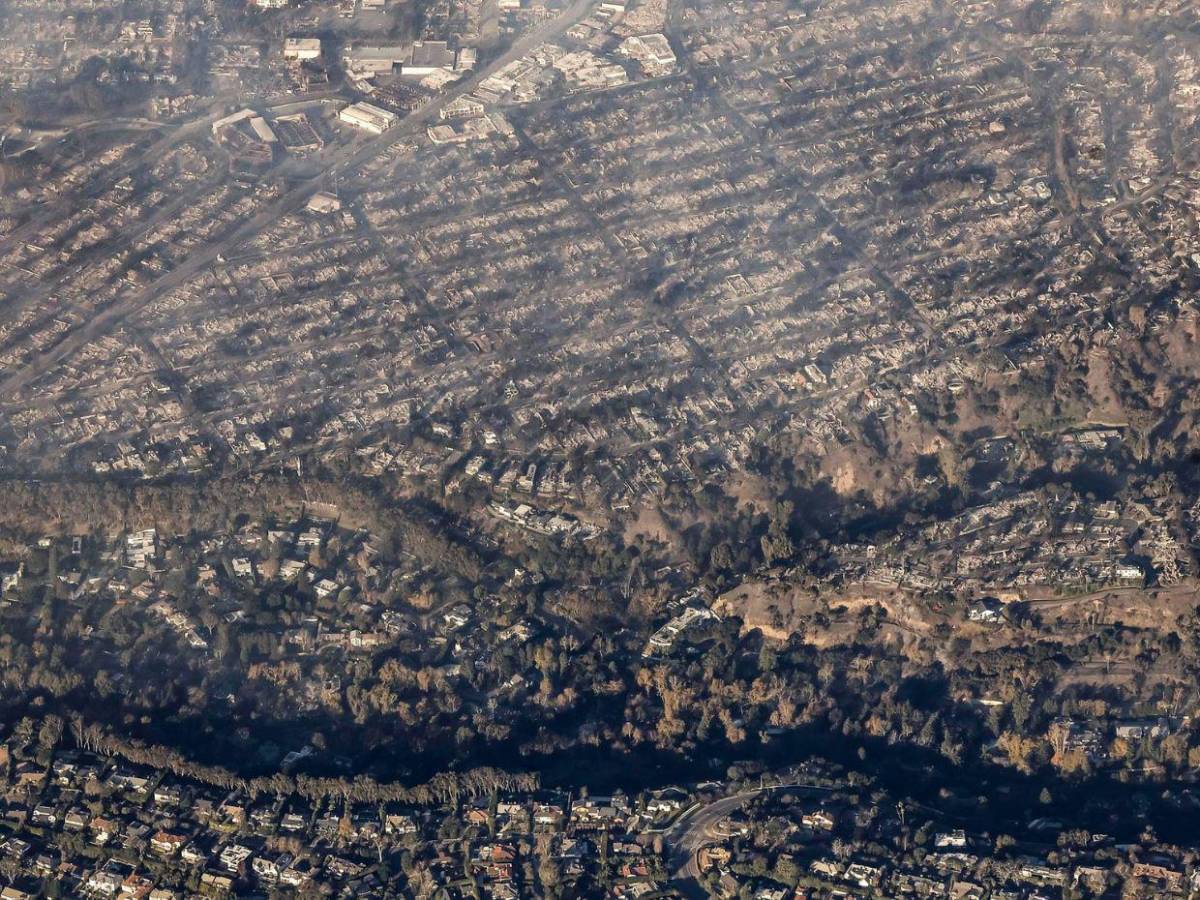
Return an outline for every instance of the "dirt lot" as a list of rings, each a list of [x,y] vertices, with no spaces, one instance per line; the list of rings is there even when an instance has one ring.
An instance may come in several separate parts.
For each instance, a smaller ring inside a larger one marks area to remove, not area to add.
[[[1166,634],[1179,632],[1182,618],[1190,616],[1200,602],[1200,584],[1188,582],[1157,589],[1123,588],[1070,597],[1056,597],[1051,589],[1030,591],[1022,606],[1035,619],[986,624],[969,621],[966,601],[946,603],[892,587],[859,585],[834,593],[817,591],[778,578],[749,581],[718,597],[713,607],[720,615],[741,617],[746,630],[758,629],[769,638],[783,641],[796,632],[814,646],[827,647],[863,639],[862,612],[873,606],[885,611],[873,640],[900,649],[910,658],[936,658],[949,665],[958,657],[1020,646],[1036,640],[1052,640],[1066,648],[1080,644],[1105,626],[1118,625]],[[1131,652],[1116,652],[1102,658],[1090,657],[1073,665],[1063,677],[1063,684],[1129,685],[1135,673]],[[1144,691],[1158,684],[1180,682],[1180,658],[1166,653],[1144,671]]]

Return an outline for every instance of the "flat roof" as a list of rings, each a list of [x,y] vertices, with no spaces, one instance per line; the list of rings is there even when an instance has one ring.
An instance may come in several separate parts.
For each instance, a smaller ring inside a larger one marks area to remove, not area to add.
[[[453,66],[455,59],[455,53],[448,49],[448,44],[444,41],[426,41],[424,42],[415,42],[412,47],[411,56],[411,64],[416,67],[444,67]]]
[[[365,114],[384,118],[389,120],[399,118],[396,114],[390,111],[364,101],[360,101],[346,107],[343,111],[349,110]]]
[[[370,59],[375,60],[392,60],[398,63],[408,58],[409,49],[401,46],[355,46],[348,48],[345,54],[346,58],[356,60]]]
[[[275,143],[277,139],[273,131],[263,117],[256,117],[250,119],[250,125],[254,132],[263,142],[270,143]]]

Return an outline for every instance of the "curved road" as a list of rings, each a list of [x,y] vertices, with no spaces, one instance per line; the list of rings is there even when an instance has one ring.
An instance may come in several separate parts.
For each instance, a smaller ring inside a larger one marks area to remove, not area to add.
[[[803,791],[814,794],[828,794],[834,789],[816,785],[800,783],[789,783],[756,788],[716,800],[706,805],[693,807],[685,812],[663,832],[670,883],[682,896],[702,900],[710,895],[699,884],[700,871],[697,862],[697,853],[704,846],[715,843],[722,838],[714,830],[718,823],[745,804],[751,798],[763,793],[779,790]]]

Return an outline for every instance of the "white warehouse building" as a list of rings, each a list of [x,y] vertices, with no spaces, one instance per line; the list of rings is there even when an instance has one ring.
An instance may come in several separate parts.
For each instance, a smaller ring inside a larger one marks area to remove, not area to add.
[[[312,60],[320,58],[322,54],[321,41],[317,38],[302,38],[288,37],[284,43],[283,52],[284,58],[298,60]]]
[[[339,113],[339,120],[375,134],[381,134],[395,125],[398,120],[398,115],[389,111],[365,102],[359,102],[343,108]]]

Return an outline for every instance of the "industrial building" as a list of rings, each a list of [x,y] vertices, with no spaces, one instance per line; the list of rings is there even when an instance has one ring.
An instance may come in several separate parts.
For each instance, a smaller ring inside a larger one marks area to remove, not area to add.
[[[398,46],[364,46],[348,48],[344,55],[344,63],[347,70],[358,73],[371,75],[390,74],[395,68],[410,58],[410,48]]]
[[[365,102],[359,102],[343,108],[339,113],[339,120],[375,134],[381,134],[395,125],[398,120],[398,115],[389,111]]]
[[[225,128],[235,125],[240,122],[250,119],[258,115],[253,109],[244,109],[235,113],[217,120],[212,123],[211,128],[212,133],[215,137]]]
[[[292,37],[285,39],[283,52],[284,58],[296,60],[312,60],[320,58],[322,54],[321,40],[317,38],[296,38]]]
[[[279,116],[274,123],[276,132],[279,136],[281,144],[290,151],[310,151],[320,149],[323,145],[323,140],[314,128],[307,115],[300,113],[287,116]]]
[[[254,116],[249,121],[249,125],[258,139],[262,142],[268,144],[273,144],[277,142],[277,136],[263,117],[259,116]]]
[[[401,74],[406,75],[422,76],[431,74],[439,70],[453,69],[455,64],[456,56],[445,41],[418,41],[413,43],[407,60],[401,64]]]
[[[343,57],[345,68],[351,72],[370,76],[392,74],[398,67],[404,76],[426,76],[442,70],[453,71],[460,57],[443,41],[417,41],[409,46],[360,46],[348,48]],[[463,59],[466,68],[473,67],[475,60],[474,51],[467,53]]]

